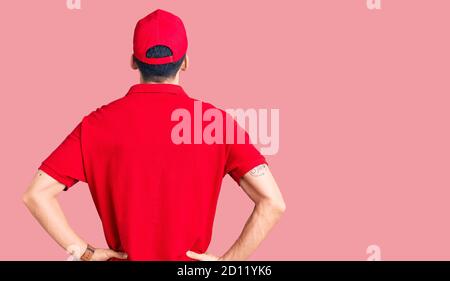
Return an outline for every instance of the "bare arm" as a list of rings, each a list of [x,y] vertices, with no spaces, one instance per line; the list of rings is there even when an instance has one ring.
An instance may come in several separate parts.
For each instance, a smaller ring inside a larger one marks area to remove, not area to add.
[[[202,254],[189,251],[187,254],[191,258],[199,260],[245,260],[253,253],[275,225],[281,217],[285,210],[285,204],[282,196],[277,184],[270,171],[267,165],[261,165],[253,169],[242,178],[240,182],[241,187],[255,204],[253,211],[247,221],[239,237],[227,252],[223,256],[219,257],[206,253]]]
[[[54,179],[41,170],[39,170],[33,179],[29,187],[23,196],[24,203],[36,219],[54,240],[63,248],[78,258],[83,254],[87,247],[87,243],[80,237],[76,233],[70,226],[57,200],[57,196],[64,190],[65,186]],[[118,258],[126,258],[126,254],[117,252],[107,249],[96,249],[94,254],[91,260],[106,260],[113,257]]]

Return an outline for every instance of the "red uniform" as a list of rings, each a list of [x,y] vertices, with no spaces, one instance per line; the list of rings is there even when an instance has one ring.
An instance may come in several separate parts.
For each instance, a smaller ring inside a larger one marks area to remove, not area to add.
[[[127,252],[130,260],[190,260],[185,256],[186,251],[205,252],[210,242],[217,201],[223,177],[229,173],[238,183],[242,176],[256,166],[266,163],[265,159],[249,141],[246,133],[246,144],[227,144],[225,130],[223,135],[224,143],[208,144],[175,144],[171,137],[172,130],[178,123],[170,118],[175,109],[185,109],[194,116],[194,100],[185,93],[181,86],[170,84],[140,84],[132,87],[125,96],[96,110],[84,118],[80,123],[54,152],[39,166],[42,170],[69,188],[79,181],[87,182],[102,222],[107,243],[111,249]],[[214,108],[211,104],[202,103],[202,112]],[[210,123],[202,121],[203,127]],[[225,121],[226,113],[221,112]]]

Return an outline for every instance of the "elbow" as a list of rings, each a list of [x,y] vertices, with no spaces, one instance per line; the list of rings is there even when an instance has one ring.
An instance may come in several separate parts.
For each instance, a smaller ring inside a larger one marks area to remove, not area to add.
[[[26,191],[22,196],[22,200],[24,204],[27,208],[31,208],[33,206],[38,205],[41,200],[41,196],[37,193],[39,192]]]
[[[32,203],[33,200],[34,202],[34,195],[29,192],[28,190],[27,192],[23,193],[22,198],[22,200],[25,206],[29,207]]]
[[[278,201],[277,201],[274,206],[275,210],[280,213],[282,214],[285,213],[286,209],[286,205],[283,199],[282,199]]]
[[[286,205],[283,199],[281,198],[279,199],[267,199],[263,200],[260,202],[265,208],[266,209],[273,214],[280,216],[285,213],[286,209]]]

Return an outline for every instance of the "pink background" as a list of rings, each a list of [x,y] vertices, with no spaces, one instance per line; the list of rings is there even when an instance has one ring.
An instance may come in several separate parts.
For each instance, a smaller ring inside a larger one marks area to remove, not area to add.
[[[267,158],[287,201],[287,212],[278,226],[252,257],[257,260],[366,260],[366,247],[372,244],[379,245],[383,260],[450,259],[449,201],[450,197],[450,111],[449,52],[450,0],[383,0],[381,11],[367,10],[365,0],[339,1],[333,0],[223,1],[150,1],[138,0],[128,1],[82,0],[82,10],[73,11],[66,9],[65,0],[41,1],[10,1],[3,1],[0,9],[1,49],[0,118],[2,134],[0,167],[2,183],[0,198],[0,260],[64,260],[67,256],[44,232],[27,212],[20,199],[41,161],[61,142],[83,116],[99,106],[124,95],[139,76],[129,68],[132,33],[136,21],[158,7],[172,11],[184,19],[190,40],[191,69],[182,78],[182,83],[189,94],[224,108],[279,108],[281,115],[281,137],[279,154]],[[253,206],[241,190],[227,177],[222,189],[210,251],[220,255],[233,243]],[[105,246],[100,223],[86,185],[79,185],[59,198],[72,225],[85,239],[98,246]]]

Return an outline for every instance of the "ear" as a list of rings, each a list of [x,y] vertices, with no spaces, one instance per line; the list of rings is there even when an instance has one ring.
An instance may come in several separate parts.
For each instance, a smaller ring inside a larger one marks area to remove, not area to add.
[[[182,71],[186,71],[189,67],[189,58],[187,54],[186,54],[185,58],[182,64],[181,69]]]
[[[130,64],[132,69],[134,70],[138,69],[138,67],[134,59],[134,55],[131,55],[131,59]]]

